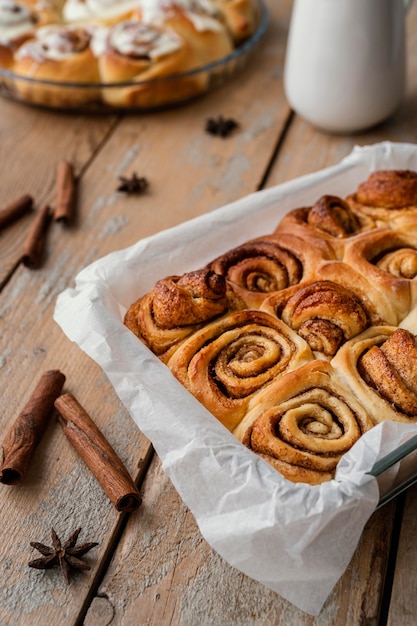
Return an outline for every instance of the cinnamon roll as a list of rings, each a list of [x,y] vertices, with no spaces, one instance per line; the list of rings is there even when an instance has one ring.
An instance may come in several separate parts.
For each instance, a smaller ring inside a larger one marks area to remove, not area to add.
[[[63,7],[62,12],[63,17],[66,22],[86,22],[88,21],[99,22],[103,24],[112,24],[123,19],[129,19],[137,9],[138,0],[66,0]]]
[[[314,353],[321,358],[331,358],[337,351],[343,343],[361,332],[369,326],[371,322],[369,313],[364,303],[354,290],[329,280],[322,280],[302,284],[285,290],[266,299],[260,309],[275,315],[300,335],[310,346]]]
[[[99,79],[98,66],[90,46],[91,38],[91,32],[84,27],[49,25],[38,29],[35,37],[21,46],[15,56],[14,70],[17,75],[39,81],[52,81],[52,84],[20,80],[16,79],[15,83],[18,93],[28,101],[41,104],[58,105],[63,107],[81,104],[94,100],[98,97],[98,90],[93,88],[89,90],[84,88],[77,89],[76,84],[82,84],[97,83]],[[73,89],[62,90],[59,86],[52,85],[56,81],[74,83]]]
[[[239,306],[238,302],[228,296],[224,278],[206,270],[199,270],[179,276],[171,276],[157,282],[151,291],[131,305],[125,315],[124,324],[149,347],[161,360],[166,361],[176,348],[179,343],[206,323],[224,314],[229,310]]]
[[[32,37],[39,22],[39,16],[24,3],[12,0],[0,0],[0,67],[8,69],[12,68],[14,60],[14,54],[19,47],[28,39]]]
[[[276,229],[275,233],[292,233],[302,238],[311,240],[314,246],[316,241],[325,239],[335,251],[335,256],[340,259],[343,255],[344,245],[346,241],[364,231],[372,230],[376,227],[375,222],[367,216],[354,210],[342,199],[336,196],[324,195],[312,206],[294,209],[285,215]]]
[[[250,308],[259,308],[267,296],[297,284],[312,277],[320,263],[327,258],[332,258],[332,252],[325,242],[320,242],[316,246],[298,237],[285,233],[281,235],[270,235],[251,240],[233,249],[218,257],[209,264],[210,269],[225,277],[233,289],[246,304]]]
[[[171,29],[182,37],[196,54],[199,60],[198,66],[202,66],[222,58],[231,53],[234,47],[233,42],[227,29],[222,20],[222,15],[214,3],[210,0],[140,0],[138,15],[143,22],[159,27]]]
[[[397,312],[397,318],[391,321],[397,325],[410,311],[417,303],[417,232],[383,231],[375,231],[364,235],[347,244],[343,258],[344,262],[354,268],[372,284],[395,308]]]
[[[181,37],[173,31],[154,26],[135,20],[119,22],[110,28],[95,30],[93,47],[98,63],[101,82],[109,84],[109,89],[103,88],[103,100],[111,105],[126,107],[139,105],[143,107],[172,103],[184,100],[203,92],[207,85],[207,77],[202,74],[178,77],[178,75],[199,66],[200,62],[195,50]],[[118,83],[124,81],[138,81],[138,85],[110,87],[112,83]],[[171,80],[158,80],[169,76],[176,77]]]
[[[351,391],[370,414],[375,424],[387,420],[406,422],[417,421],[417,338],[413,333],[402,328],[388,327],[372,327],[343,346],[332,362]]]
[[[249,309],[231,313],[214,322],[206,325],[181,344],[167,363],[168,366],[179,381],[229,430],[233,430],[245,415],[250,398],[275,379],[313,358],[311,351],[308,346],[299,336],[277,319],[264,312]]]
[[[359,185],[356,192],[348,197],[347,201],[354,210],[359,211],[375,220],[378,225],[388,225],[392,228],[397,229],[412,227],[417,227],[417,172],[406,170],[379,170],[371,174],[368,179]]]
[[[274,466],[283,476],[292,481],[316,484],[329,480],[333,477],[339,460],[373,424],[367,413],[341,382],[334,368],[326,361],[315,361],[304,365],[295,371],[287,374],[260,392],[251,399],[246,416],[234,431],[235,436],[254,452]]]

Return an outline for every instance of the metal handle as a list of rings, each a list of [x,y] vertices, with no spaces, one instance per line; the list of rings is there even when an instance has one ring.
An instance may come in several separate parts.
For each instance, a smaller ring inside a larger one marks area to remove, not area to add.
[[[405,458],[406,456],[417,449],[417,435],[415,435],[406,442],[374,464],[372,468],[368,473],[375,477],[379,476],[398,462]],[[377,506],[376,509],[380,508],[396,497],[417,482],[417,467],[416,469],[416,473],[398,485],[394,487],[381,497]]]

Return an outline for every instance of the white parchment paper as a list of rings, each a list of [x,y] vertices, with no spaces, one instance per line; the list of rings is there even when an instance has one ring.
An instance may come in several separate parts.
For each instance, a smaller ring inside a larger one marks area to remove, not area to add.
[[[377,481],[367,474],[374,462],[417,433],[417,426],[385,422],[364,435],[339,464],[335,480],[316,486],[291,483],[239,442],[194,398],[176,381],[169,371],[121,322],[127,307],[162,277],[199,268],[219,254],[253,237],[271,232],[289,209],[312,204],[323,194],[347,195],[375,169],[401,168],[417,170],[417,147],[409,144],[386,143],[357,148],[338,165],[255,194],[106,256],[87,267],[76,276],[75,287],[59,294],[54,317],[66,335],[101,366],[137,425],[151,440],[177,490],[194,515],[204,538],[229,563],[281,595],[306,613],[318,614],[331,590],[348,565],[367,521],[377,505],[379,494]]]

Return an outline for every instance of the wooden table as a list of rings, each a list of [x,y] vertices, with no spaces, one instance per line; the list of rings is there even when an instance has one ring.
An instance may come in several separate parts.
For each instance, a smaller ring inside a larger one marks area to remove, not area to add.
[[[415,3],[408,17],[409,78],[406,98],[397,114],[385,124],[357,136],[332,136],[319,132],[292,113],[283,93],[282,72],[291,2],[269,0],[271,19],[267,35],[257,53],[243,73],[214,93],[178,109],[153,114],[92,116],[48,112],[0,100],[0,148],[1,170],[0,207],[27,191],[34,196],[37,205],[54,202],[56,163],[64,158],[74,163],[80,183],[78,219],[69,229],[54,223],[48,237],[46,258],[40,270],[30,270],[20,263],[22,245],[31,220],[26,217],[0,234],[0,380],[2,433],[18,414],[43,370],[59,368],[67,375],[66,386],[90,412],[139,485],[143,495],[143,506],[132,514],[118,514],[88,469],[70,446],[53,418],[32,461],[29,473],[21,486],[0,486],[1,541],[0,546],[0,624],[10,626],[49,624],[64,626],[149,625],[213,626],[369,625],[378,623],[403,626],[417,623],[416,573],[417,563],[417,489],[373,514],[367,525],[353,559],[317,618],[311,617],[229,566],[203,540],[194,520],[166,476],[148,440],[139,431],[98,366],[67,339],[52,317],[57,295],[73,283],[74,276],[90,262],[156,232],[212,210],[249,193],[337,163],[355,146],[386,140],[413,142],[417,141],[417,7]],[[92,571],[76,575],[68,587],[57,570],[42,573],[26,566],[36,555],[29,541],[49,543],[51,525],[61,537],[82,526],[80,541],[96,540],[100,544],[87,556]],[[240,128],[226,140],[204,133],[206,118],[221,114],[238,120]],[[148,193],[138,197],[115,193],[119,176],[136,172],[150,181]]]

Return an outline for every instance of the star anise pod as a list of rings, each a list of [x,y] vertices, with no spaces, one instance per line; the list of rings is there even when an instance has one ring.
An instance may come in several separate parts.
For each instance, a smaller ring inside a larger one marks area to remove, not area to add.
[[[148,180],[144,177],[138,177],[135,172],[129,177],[119,176],[120,184],[115,191],[124,192],[128,194],[132,194],[141,193],[147,189],[148,185]]]
[[[218,118],[210,118],[206,120],[206,124],[205,129],[207,133],[225,138],[230,135],[231,132],[238,127],[238,123],[234,119],[230,118],[227,119],[220,115],[219,114]]]
[[[70,573],[71,569],[78,570],[89,570],[91,566],[80,558],[99,543],[93,542],[86,543],[76,546],[76,544],[81,528],[79,528],[70,535],[66,542],[62,544],[54,529],[51,529],[52,543],[52,547],[43,544],[38,542],[30,542],[30,545],[41,553],[43,557],[30,561],[27,566],[37,569],[49,569],[59,565],[65,580],[68,585],[70,582]]]

